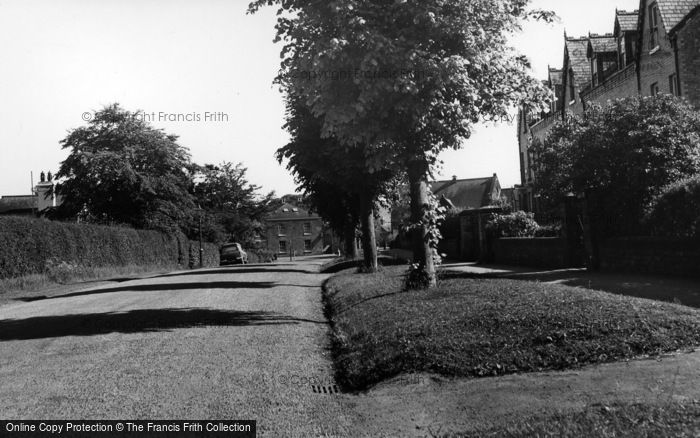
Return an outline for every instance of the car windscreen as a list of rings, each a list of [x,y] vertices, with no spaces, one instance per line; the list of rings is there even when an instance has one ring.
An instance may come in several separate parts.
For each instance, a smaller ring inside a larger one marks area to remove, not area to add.
[[[226,255],[233,254],[239,254],[239,251],[237,246],[226,246],[221,249],[221,253]]]

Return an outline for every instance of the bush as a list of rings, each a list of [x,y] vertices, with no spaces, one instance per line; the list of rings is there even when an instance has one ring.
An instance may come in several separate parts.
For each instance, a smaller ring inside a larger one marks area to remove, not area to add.
[[[548,224],[550,225],[539,226],[535,232],[534,237],[560,237],[562,233],[562,228],[561,224]]]
[[[665,188],[660,195],[656,197],[646,218],[646,223],[654,235],[683,238],[700,238],[700,176],[684,179]]]
[[[155,231],[136,230],[130,228],[56,222],[40,219],[21,217],[0,217],[0,278],[12,278],[35,274],[45,274],[59,282],[69,280],[71,276],[86,268],[135,265],[153,266],[186,267],[189,262],[189,243],[184,235],[180,233],[170,235]],[[212,245],[213,249],[205,253],[205,263],[210,266],[214,257],[218,261],[218,249]]]
[[[493,215],[486,225],[486,230],[492,238],[514,237],[534,237],[539,227],[532,213],[528,213],[521,211],[516,212],[504,215]]]

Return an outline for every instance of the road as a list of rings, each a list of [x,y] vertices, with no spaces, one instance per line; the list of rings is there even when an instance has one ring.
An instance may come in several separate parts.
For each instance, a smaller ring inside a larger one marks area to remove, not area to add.
[[[323,259],[310,259],[292,264],[235,267],[173,273],[151,278],[104,285],[94,289],[28,302],[17,301],[0,308],[0,419],[256,419],[260,436],[360,436],[352,431],[357,420],[343,403],[344,398],[322,393],[332,391],[334,382],[329,349],[328,324],[323,316],[320,288],[325,277],[317,271]]]

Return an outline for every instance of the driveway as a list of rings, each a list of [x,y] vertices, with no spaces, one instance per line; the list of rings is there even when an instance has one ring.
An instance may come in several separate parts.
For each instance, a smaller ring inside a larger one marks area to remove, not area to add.
[[[326,276],[317,273],[323,259],[310,259],[292,264],[235,267],[173,273],[142,280],[114,283],[97,288],[26,302],[16,301],[0,309],[0,419],[256,419],[260,436],[319,436],[350,435],[355,420],[341,404],[344,398],[330,394],[335,390],[328,341],[328,326],[322,311],[320,287]]]

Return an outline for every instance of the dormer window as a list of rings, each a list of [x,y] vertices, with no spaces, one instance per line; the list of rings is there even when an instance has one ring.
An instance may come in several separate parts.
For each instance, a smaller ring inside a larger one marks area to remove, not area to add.
[[[658,4],[654,2],[649,8],[649,20],[650,44],[649,48],[651,52],[652,51],[659,47],[659,15]]]

